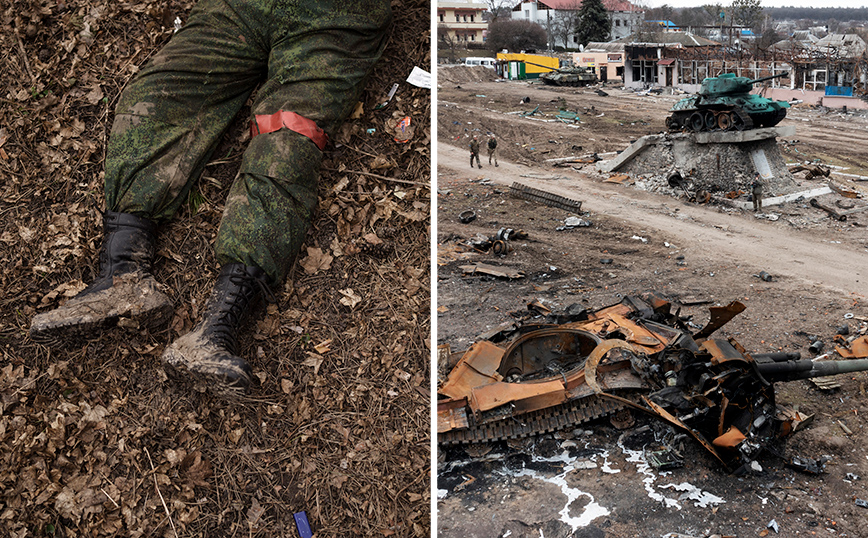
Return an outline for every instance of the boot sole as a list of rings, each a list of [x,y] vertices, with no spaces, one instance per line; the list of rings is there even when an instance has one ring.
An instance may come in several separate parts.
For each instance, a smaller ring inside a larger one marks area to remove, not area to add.
[[[142,329],[150,329],[169,323],[174,312],[172,306],[138,312],[132,315],[114,315],[90,321],[75,321],[59,324],[46,324],[38,326],[35,318],[30,330],[30,336],[33,341],[44,345],[61,346],[100,338],[105,331],[119,327],[128,331],[132,332]]]
[[[166,368],[168,375],[179,382],[192,381],[197,385],[203,385],[210,393],[226,398],[237,398],[246,394],[255,379],[249,364],[244,359],[199,345],[193,333],[188,333],[166,348],[162,355],[162,361]],[[197,353],[206,356],[198,358],[193,358]]]
[[[129,329],[152,328],[163,324],[171,319],[173,312],[172,302],[153,277],[131,274],[115,278],[115,284],[110,288],[81,297],[77,296],[55,310],[39,314],[34,317],[30,329],[30,336],[34,341],[46,344],[63,344],[67,341],[75,341],[99,337],[104,330],[119,326]]]

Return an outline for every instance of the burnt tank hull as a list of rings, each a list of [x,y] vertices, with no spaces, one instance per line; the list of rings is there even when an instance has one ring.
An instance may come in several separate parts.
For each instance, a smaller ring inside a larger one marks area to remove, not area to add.
[[[467,350],[438,389],[438,443],[448,445],[485,442],[526,437],[569,428],[625,409],[651,415],[687,432],[732,472],[745,467],[769,444],[797,429],[801,417],[784,415],[776,405],[774,383],[868,370],[868,359],[837,361],[801,360],[797,353],[749,354],[735,339],[711,339],[711,335],[746,308],[739,302],[710,308],[709,322],[699,332],[690,332],[669,302],[651,293],[638,297],[626,297],[620,303],[590,312],[585,311],[535,325],[514,326],[495,338],[503,344],[481,339]]]

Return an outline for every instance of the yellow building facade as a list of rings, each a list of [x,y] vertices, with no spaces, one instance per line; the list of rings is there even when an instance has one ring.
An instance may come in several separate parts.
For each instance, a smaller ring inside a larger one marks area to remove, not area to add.
[[[484,33],[487,29],[487,25],[482,16],[487,7],[487,3],[459,0],[437,1],[437,21],[438,27],[445,27],[450,38],[462,43],[482,43],[484,39]]]

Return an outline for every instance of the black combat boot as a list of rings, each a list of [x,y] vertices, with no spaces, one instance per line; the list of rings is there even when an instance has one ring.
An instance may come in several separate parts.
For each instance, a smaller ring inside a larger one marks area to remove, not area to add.
[[[205,382],[208,388],[219,393],[239,393],[245,391],[253,380],[251,368],[245,360],[237,356],[237,331],[243,316],[254,299],[264,294],[267,300],[274,302],[274,297],[267,285],[264,271],[256,267],[246,266],[242,263],[232,263],[222,267],[209,299],[196,326],[189,333],[176,339],[163,353],[162,358],[174,374],[189,373]]]
[[[173,310],[171,301],[164,291],[164,287],[158,284],[151,273],[155,252],[156,224],[150,220],[130,214],[107,211],[104,215],[104,237],[99,257],[100,273],[97,279],[77,295],[58,308],[35,316],[30,327],[30,335],[34,340],[50,343],[62,343],[64,338],[89,336],[95,331],[120,324],[129,327],[153,327],[166,321],[171,317]]]

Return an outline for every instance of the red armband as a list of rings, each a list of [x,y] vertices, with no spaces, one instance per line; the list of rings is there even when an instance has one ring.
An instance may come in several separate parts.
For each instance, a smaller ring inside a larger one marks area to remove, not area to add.
[[[308,138],[315,143],[320,150],[324,150],[328,142],[328,136],[315,122],[291,111],[279,111],[271,115],[255,115],[251,123],[251,137],[261,134],[273,132],[285,127]]]

